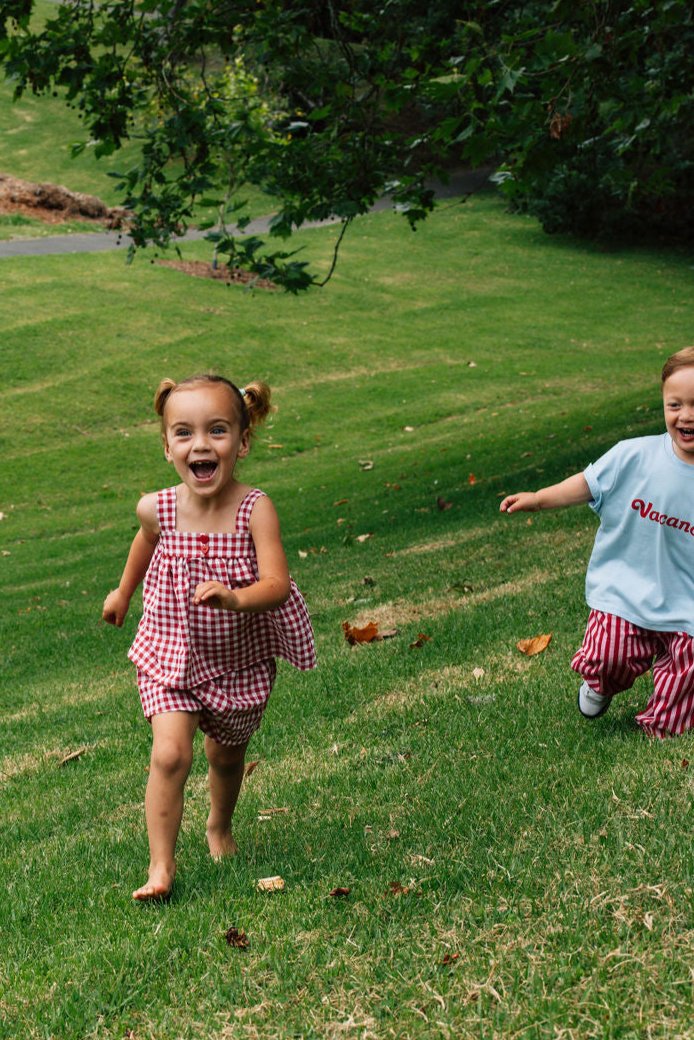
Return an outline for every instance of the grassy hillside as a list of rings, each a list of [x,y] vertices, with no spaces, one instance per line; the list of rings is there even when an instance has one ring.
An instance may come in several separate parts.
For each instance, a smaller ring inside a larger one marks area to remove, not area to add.
[[[442,208],[415,236],[394,215],[373,215],[357,223],[330,289],[297,299],[188,278],[140,258],[129,268],[117,254],[2,261],[1,565],[3,576],[0,788],[3,810],[0,994],[0,1035],[23,1040],[289,1038],[692,1037],[692,737],[648,743],[631,722],[649,693],[646,679],[591,725],[575,712],[576,678],[567,666],[584,626],[583,577],[596,523],[588,508],[512,519],[497,513],[502,493],[551,482],[582,468],[618,439],[661,430],[658,375],[664,356],[691,341],[691,257],[655,252],[602,252],[544,236],[530,220],[506,215],[493,199]],[[223,866],[210,864],[204,846],[205,768],[199,752],[191,775],[174,897],[168,907],[132,906],[129,893],[144,879],[146,848],[141,808],[150,745],[126,655],[139,612],[119,632],[99,624],[101,601],[118,578],[132,533],[138,495],[172,482],[149,401],[161,376],[218,368],[241,383],[260,375],[276,389],[277,414],[242,466],[244,478],[268,491],[280,511],[290,564],[314,614],[321,668],[306,676],[284,667],[249,757],[260,762],[242,791],[235,827],[241,855]],[[350,649],[340,623],[373,620],[399,633],[388,641]],[[303,234],[307,254],[327,264],[333,228]],[[552,632],[547,652],[527,659],[514,648],[519,638]],[[286,892],[269,897],[255,890],[257,879],[276,873],[285,878]],[[228,947],[224,934],[231,925],[247,931],[249,949]]]

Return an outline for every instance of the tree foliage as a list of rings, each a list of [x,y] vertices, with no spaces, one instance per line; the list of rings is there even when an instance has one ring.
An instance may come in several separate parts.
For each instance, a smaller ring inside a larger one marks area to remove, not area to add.
[[[237,190],[243,182],[259,185],[277,201],[268,242],[229,234],[223,224],[214,231],[218,249],[232,261],[297,291],[317,281],[296,254],[271,244],[308,220],[337,216],[347,225],[386,191],[414,228],[435,205],[429,180],[456,165],[497,161],[501,187],[515,205],[531,208],[549,229],[595,234],[652,230],[692,234],[691,204],[686,191],[692,170],[692,92],[693,14],[685,0],[511,2],[507,0],[389,0],[337,3],[325,0],[62,0],[40,28],[31,27],[32,0],[0,0],[0,60],[19,93],[60,89],[78,107],[98,155],[115,155],[124,139],[139,139],[141,161],[119,173],[126,204],[135,211],[134,242],[165,244],[192,219],[195,202],[204,198],[238,218]]]

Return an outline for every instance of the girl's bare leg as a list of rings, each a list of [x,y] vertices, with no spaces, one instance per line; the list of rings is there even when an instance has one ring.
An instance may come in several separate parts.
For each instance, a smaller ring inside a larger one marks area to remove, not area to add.
[[[143,901],[165,898],[171,890],[175,874],[175,848],[182,818],[184,786],[192,763],[194,735],[198,727],[199,713],[175,711],[157,715],[152,718],[153,739],[149,777],[145,797],[145,811],[150,852],[150,862],[147,883],[133,893],[133,899]]]
[[[239,850],[231,832],[231,822],[242,782],[244,769],[244,760],[247,742],[236,746],[222,745],[206,735],[205,742],[205,750],[209,765],[210,811],[207,823],[207,841],[213,859],[233,855]]]

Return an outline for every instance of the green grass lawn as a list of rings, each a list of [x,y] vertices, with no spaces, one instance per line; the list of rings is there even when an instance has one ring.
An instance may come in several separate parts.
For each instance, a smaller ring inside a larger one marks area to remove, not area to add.
[[[632,720],[649,695],[645,678],[594,724],[579,718],[570,661],[586,623],[583,580],[596,522],[589,508],[510,518],[497,512],[501,494],[550,483],[582,468],[618,439],[662,430],[658,369],[667,355],[691,341],[691,257],[675,253],[599,250],[544,236],[532,220],[507,215],[493,198],[440,209],[415,236],[392,214],[371,215],[355,224],[331,287],[297,298],[192,279],[140,257],[128,268],[118,254],[2,261],[0,564],[3,576],[0,795],[2,800],[0,1036],[22,1040],[219,1040],[289,1038],[692,1038],[694,737],[649,743]],[[304,676],[283,666],[263,724],[248,752],[260,764],[244,784],[235,820],[240,856],[220,866],[209,862],[204,841],[207,780],[200,746],[189,784],[174,897],[168,906],[133,906],[129,893],[145,879],[146,849],[142,804],[150,742],[126,654],[139,610],[119,632],[98,622],[103,596],[117,581],[134,528],[137,496],[172,482],[149,401],[161,377],[218,368],[240,383],[259,376],[275,387],[278,412],[243,464],[243,478],[266,489],[279,508],[290,565],[313,613],[321,667]],[[391,640],[350,649],[340,625],[373,620],[399,631]],[[303,233],[307,257],[327,266],[335,228]],[[528,659],[515,649],[516,640],[548,631],[553,639],[545,653]],[[284,893],[262,894],[255,882],[276,873],[286,880]],[[232,926],[246,931],[248,949],[228,947],[224,934]],[[185,256],[205,257],[205,245],[194,244]]]

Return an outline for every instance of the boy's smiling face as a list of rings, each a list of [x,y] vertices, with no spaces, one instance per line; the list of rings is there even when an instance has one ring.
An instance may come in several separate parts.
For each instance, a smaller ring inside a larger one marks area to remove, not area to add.
[[[671,437],[675,453],[681,460],[694,465],[694,365],[676,369],[663,383],[664,416],[667,430]]]

